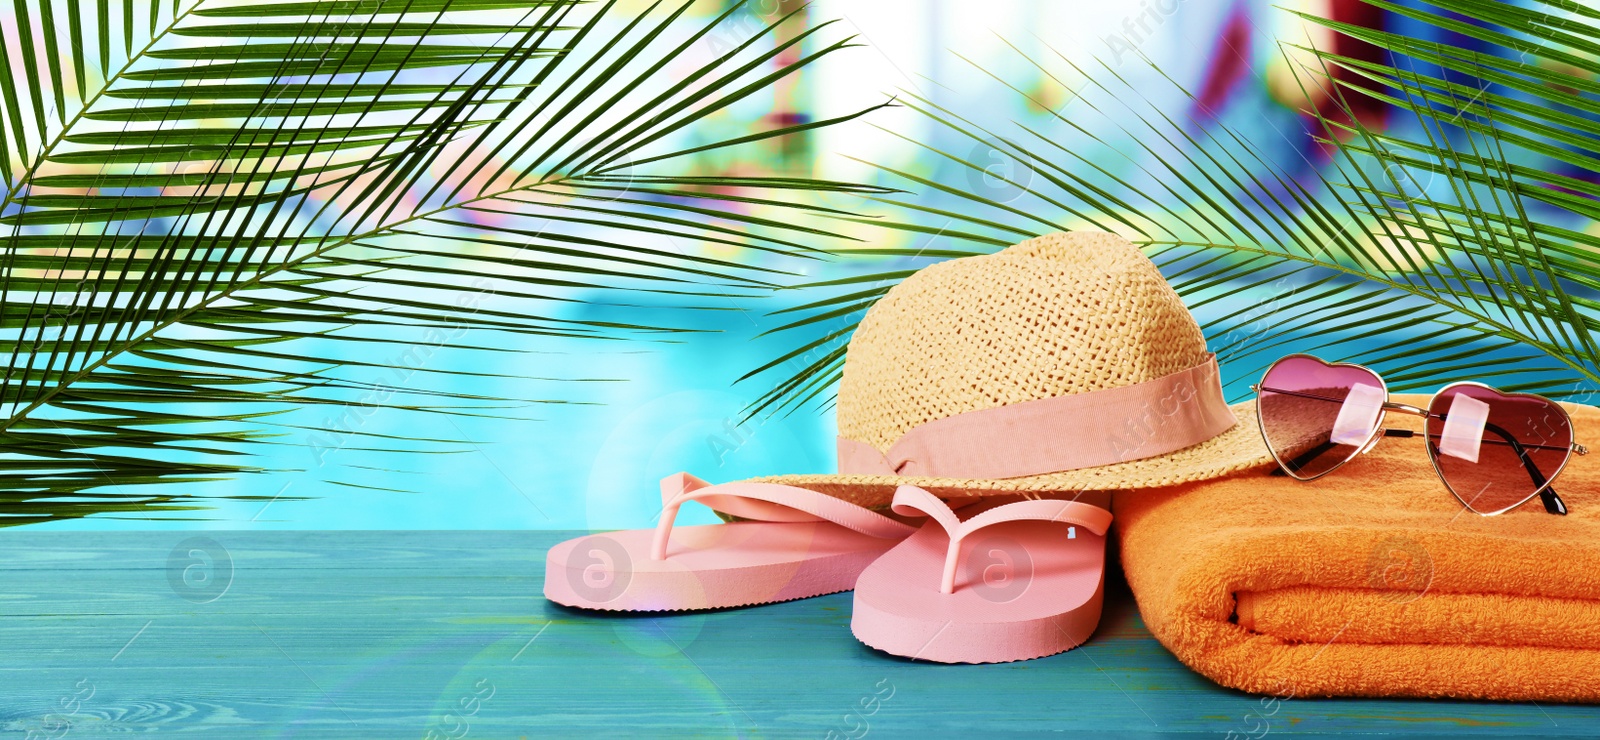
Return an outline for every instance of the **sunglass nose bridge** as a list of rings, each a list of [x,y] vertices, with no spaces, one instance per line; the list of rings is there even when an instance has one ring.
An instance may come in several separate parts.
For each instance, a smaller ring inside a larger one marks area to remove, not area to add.
[[[1429,416],[1429,412],[1425,409],[1407,404],[1395,402],[1385,402],[1383,408],[1387,411],[1397,411],[1413,415],[1425,417]]]

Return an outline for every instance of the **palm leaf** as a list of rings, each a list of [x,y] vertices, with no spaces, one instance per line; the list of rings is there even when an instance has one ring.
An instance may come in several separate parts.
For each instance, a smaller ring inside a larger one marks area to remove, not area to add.
[[[375,404],[417,412],[499,416],[565,398],[507,398],[435,389],[420,380],[391,386],[343,378],[340,367],[384,368],[399,376],[483,378],[493,374],[433,367],[414,356],[442,349],[500,354],[519,351],[514,339],[667,341],[686,330],[659,312],[642,323],[595,320],[559,308],[611,292],[657,294],[688,306],[729,295],[757,297],[785,274],[782,263],[818,258],[839,233],[781,213],[815,212],[798,197],[815,190],[878,195],[890,190],[790,177],[746,177],[730,185],[694,172],[700,154],[794,136],[817,124],[774,128],[732,138],[701,129],[729,108],[851,43],[827,38],[827,24],[781,39],[776,23],[707,62],[692,53],[738,6],[707,22],[684,23],[692,1],[625,14],[612,3],[557,0],[340,0],[330,2],[203,2],[129,4],[121,16],[70,5],[65,20],[48,4],[17,3],[16,59],[0,38],[0,98],[0,225],[0,340],[10,357],[1,387],[0,525],[108,512],[118,515],[195,508],[196,495],[138,493],[141,485],[213,481],[263,470],[250,459],[267,445],[292,444],[410,452],[449,451],[451,441],[387,436],[353,424]],[[293,410],[327,407],[326,423],[307,426]],[[735,248],[738,258],[704,256],[699,245]],[[804,41],[816,50],[795,61],[784,50]]]
[[[987,252],[1028,236],[1074,226],[1118,231],[1142,245],[1200,319],[1234,397],[1277,356],[1304,350],[1335,360],[1356,359],[1383,372],[1395,391],[1424,389],[1447,379],[1478,378],[1511,389],[1573,398],[1600,382],[1600,354],[1596,344],[1600,237],[1581,226],[1600,212],[1592,171],[1600,135],[1600,87],[1593,80],[1600,14],[1565,0],[1542,0],[1529,9],[1496,2],[1438,2],[1425,10],[1378,0],[1363,2],[1490,46],[1486,52],[1300,14],[1301,18],[1391,51],[1389,63],[1375,64],[1289,42],[1284,56],[1327,87],[1305,90],[1305,114],[1332,160],[1308,176],[1278,161],[1230,125],[1170,113],[1146,97],[1156,82],[1176,87],[1191,107],[1199,101],[1148,62],[1135,80],[1107,64],[1086,72],[1061,54],[1026,60],[1062,87],[1060,68],[1088,81],[1066,114],[1055,109],[1050,124],[982,124],[909,92],[901,100],[962,146],[989,146],[1027,175],[1003,182],[1006,199],[958,184],[994,173],[953,152],[922,145],[945,168],[938,177],[918,177],[882,167],[888,178],[941,194],[957,204],[936,209],[911,197],[877,197],[889,209],[877,223],[915,235],[916,247],[887,251],[894,261],[833,285],[799,286],[811,292],[847,291],[833,298],[815,297],[785,327],[804,334],[804,349],[751,373],[786,373],[750,412],[793,411],[839,377],[841,349],[863,310],[939,246],[943,255]],[[1363,122],[1351,101],[1361,96],[1380,100],[1404,121],[1386,132]],[[1332,112],[1318,114],[1314,99],[1331,95]],[[852,260],[881,266],[884,249]],[[989,75],[1021,96],[1029,87]]]

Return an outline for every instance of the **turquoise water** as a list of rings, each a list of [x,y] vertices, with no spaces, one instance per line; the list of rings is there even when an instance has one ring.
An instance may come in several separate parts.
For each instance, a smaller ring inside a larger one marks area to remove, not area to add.
[[[725,324],[723,332],[690,335],[673,346],[604,342],[525,346],[534,353],[497,355],[441,349],[430,357],[430,365],[514,376],[616,378],[618,382],[481,381],[412,376],[414,385],[455,391],[565,399],[593,405],[545,404],[507,410],[504,418],[455,417],[384,407],[354,409],[360,431],[420,438],[472,441],[443,452],[400,454],[368,451],[382,440],[287,431],[285,444],[257,446],[257,465],[298,471],[243,476],[230,482],[189,485],[176,490],[213,496],[279,496],[277,501],[218,501],[214,510],[143,520],[124,520],[103,516],[41,525],[57,529],[180,528],[344,529],[523,528],[585,529],[648,526],[659,508],[658,479],[683,470],[715,482],[780,472],[824,472],[833,465],[832,415],[812,409],[786,417],[740,423],[743,409],[767,388],[757,380],[735,385],[733,380],[780,353],[792,338],[752,341],[753,334],[781,323],[753,304],[733,322],[720,315],[705,323]],[[280,424],[323,422],[336,415],[325,409],[306,409],[276,420]],[[394,381],[383,374],[346,371],[344,378]],[[704,510],[684,515],[683,522],[712,519]]]

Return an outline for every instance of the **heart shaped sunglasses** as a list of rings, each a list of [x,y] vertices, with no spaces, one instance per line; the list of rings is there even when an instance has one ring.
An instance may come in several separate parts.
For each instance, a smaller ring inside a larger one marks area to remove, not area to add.
[[[1548,512],[1565,515],[1568,509],[1551,485],[1573,454],[1587,454],[1587,449],[1574,441],[1570,415],[1557,403],[1541,396],[1503,392],[1480,383],[1460,382],[1444,386],[1424,408],[1389,401],[1387,386],[1378,374],[1363,366],[1347,363],[1328,363],[1310,355],[1294,354],[1276,361],[1252,389],[1257,392],[1257,415],[1264,441],[1285,473],[1305,482],[1326,475],[1373,447],[1381,437],[1414,437],[1416,431],[1382,427],[1384,415],[1392,411],[1424,417],[1428,456],[1445,487],[1467,508],[1486,517],[1505,513],[1539,496]]]

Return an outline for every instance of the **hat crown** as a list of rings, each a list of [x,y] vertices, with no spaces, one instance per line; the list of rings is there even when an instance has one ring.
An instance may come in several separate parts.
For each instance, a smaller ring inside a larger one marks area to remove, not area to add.
[[[1153,263],[1125,238],[1105,232],[1069,232],[1039,236],[993,254],[946,261],[920,270],[892,289],[867,312],[849,344],[837,405],[839,435],[885,450],[909,430],[925,423],[970,411],[1142,383],[1193,367],[1207,360],[1205,341],[1199,326]]]

